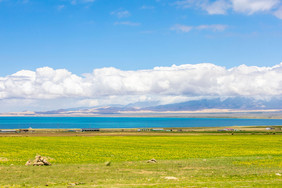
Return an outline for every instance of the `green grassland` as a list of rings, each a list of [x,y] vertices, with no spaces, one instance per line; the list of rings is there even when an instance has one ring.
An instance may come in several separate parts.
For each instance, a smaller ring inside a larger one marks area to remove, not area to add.
[[[58,187],[74,186],[80,187],[184,187],[279,187],[282,182],[282,135],[210,135],[206,134],[190,135],[161,135],[155,136],[93,136],[89,137],[83,136],[47,137],[40,136],[36,137],[0,137],[0,186],[29,187],[53,186]],[[53,166],[36,167],[24,165],[26,161],[33,158],[37,154],[48,157]],[[146,161],[153,158],[157,159],[158,163],[147,163]],[[110,166],[104,165],[108,161],[112,161]]]

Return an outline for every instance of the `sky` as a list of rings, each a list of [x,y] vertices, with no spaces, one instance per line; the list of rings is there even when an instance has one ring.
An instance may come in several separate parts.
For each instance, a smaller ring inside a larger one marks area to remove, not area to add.
[[[0,0],[0,112],[31,110],[48,110],[84,106],[99,106],[115,104],[126,104],[138,102],[160,104],[165,104],[202,98],[219,97],[233,97],[238,96],[262,98],[266,100],[270,98],[282,96],[282,13],[282,0],[276,0],[94,0]]]

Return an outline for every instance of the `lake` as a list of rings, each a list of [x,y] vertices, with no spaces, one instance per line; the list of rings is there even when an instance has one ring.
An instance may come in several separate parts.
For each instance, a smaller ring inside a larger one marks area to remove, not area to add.
[[[227,118],[185,118],[145,117],[0,117],[0,129],[11,129],[30,128],[28,127],[37,128],[59,129],[70,128],[146,128],[169,127],[212,127],[235,126],[252,126],[275,125],[282,125],[282,119],[249,119]]]

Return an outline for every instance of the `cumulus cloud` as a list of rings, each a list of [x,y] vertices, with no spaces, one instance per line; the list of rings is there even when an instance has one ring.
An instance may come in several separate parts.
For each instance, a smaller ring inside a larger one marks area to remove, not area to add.
[[[229,1],[225,0],[207,1],[209,0],[182,0],[180,1],[176,1],[175,4],[176,5],[179,7],[184,8],[199,8],[206,11],[210,14],[226,14],[226,12],[230,7],[231,5]]]
[[[210,14],[226,14],[227,11],[230,7],[230,3],[229,3],[225,0],[218,0],[216,1],[215,1],[209,4],[205,4],[201,7],[204,9]]]
[[[183,32],[188,32],[192,30],[194,28],[191,26],[184,25],[178,24],[174,25],[172,28],[171,26],[171,30],[173,30]]]
[[[231,0],[234,11],[247,13],[248,14],[252,14],[256,12],[263,11],[268,11],[272,9],[280,3],[280,0]]]
[[[58,7],[57,5],[57,10],[59,10],[59,11],[65,8],[65,5],[59,5]]]
[[[72,5],[75,5],[79,3],[92,3],[96,0],[72,0],[70,1]]]
[[[76,75],[72,74],[65,69],[61,69],[55,70],[51,68],[47,67],[39,68],[34,72],[34,71],[23,70],[11,75],[4,77],[0,77],[0,99],[7,98],[13,98],[44,99],[63,97],[69,97],[82,96],[84,91],[82,87],[82,78]]]
[[[223,31],[228,27],[225,25],[217,24],[207,25],[191,26],[184,25],[178,24],[177,24],[172,27],[171,26],[171,30],[177,31],[180,32],[189,32],[194,29],[201,30],[210,30],[215,32],[218,31]]]
[[[174,96],[179,97],[222,96],[245,96],[249,97],[256,96],[282,96],[282,63],[272,67],[260,67],[243,65],[229,69],[212,64],[205,63],[203,64],[188,64],[178,66],[174,65],[170,67],[159,67],[149,70],[123,71],[112,67],[99,69],[95,69],[92,73],[88,73],[81,76],[76,75],[64,69],[59,69],[55,70],[48,67],[38,68],[36,71],[22,70],[14,74],[4,77],[0,77],[0,100],[11,99],[45,99],[68,98],[76,98],[80,100],[86,100],[91,99],[93,104],[99,103],[99,99],[106,98],[112,102],[121,99],[127,101],[130,95],[133,101],[139,99],[137,101],[148,100],[154,95],[154,99]]]
[[[282,5],[279,9],[274,12],[274,14],[277,18],[282,19]]]
[[[114,15],[118,17],[119,18],[129,17],[131,15],[129,11],[125,10],[116,10],[118,11],[114,11],[109,14]]]
[[[0,111],[35,110],[48,110],[84,106],[101,106],[115,104],[120,104],[125,105],[131,103],[166,104],[206,98],[245,97],[262,98],[269,99],[273,97],[282,97],[282,63],[271,67],[262,67],[242,65],[228,69],[224,67],[208,63],[201,64],[186,64],[177,66],[173,65],[169,67],[156,67],[152,69],[144,70],[126,71],[110,67],[95,69],[90,73],[86,73],[82,75],[76,75],[65,69],[53,69],[49,67],[45,67],[39,68],[34,71],[28,70],[22,70],[10,75],[0,78]]]
[[[212,25],[201,25],[196,27],[196,29],[202,30],[206,30],[219,31],[224,31],[227,27],[226,25],[216,24]]]
[[[280,3],[281,5],[281,0],[216,0],[214,1],[210,0],[181,0],[175,2],[175,5],[182,8],[199,8],[205,11],[209,14],[226,14],[228,10],[232,10],[236,12],[248,14],[253,14],[257,12],[268,12],[273,13],[278,7]]]
[[[114,25],[122,25],[133,26],[137,26],[142,25],[140,23],[136,22],[127,21],[124,21],[120,22],[115,22]]]
[[[146,10],[151,10],[155,8],[154,6],[148,6],[145,5],[141,6],[141,9]]]

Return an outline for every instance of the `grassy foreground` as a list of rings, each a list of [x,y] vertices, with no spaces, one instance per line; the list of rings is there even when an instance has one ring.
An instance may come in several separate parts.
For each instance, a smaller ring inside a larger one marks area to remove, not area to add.
[[[106,136],[84,137],[80,136],[62,137],[0,137],[0,186],[31,187],[40,186],[49,186],[64,187],[69,186],[96,187],[210,187],[279,187],[282,182],[282,135],[177,135],[144,136]],[[33,158],[37,154],[48,157],[53,165],[44,167],[23,166],[26,161]],[[153,157],[159,162],[154,164],[145,162]],[[110,166],[105,165],[105,161],[112,161]]]

